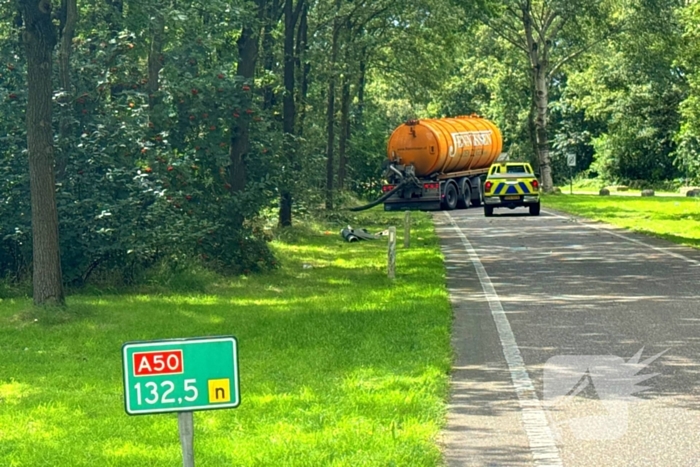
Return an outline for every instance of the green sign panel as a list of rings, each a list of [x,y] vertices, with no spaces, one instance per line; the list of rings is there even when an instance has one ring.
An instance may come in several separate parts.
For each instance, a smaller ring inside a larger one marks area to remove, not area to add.
[[[240,402],[237,347],[237,340],[233,337],[216,337],[189,339],[125,343],[122,348],[124,379],[125,407],[127,413],[132,415],[217,409],[237,407]]]

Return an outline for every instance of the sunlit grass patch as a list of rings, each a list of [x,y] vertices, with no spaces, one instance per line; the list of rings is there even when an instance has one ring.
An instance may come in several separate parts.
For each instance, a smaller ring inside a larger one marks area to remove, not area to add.
[[[280,269],[258,276],[216,279],[198,291],[120,294],[96,293],[70,296],[66,311],[36,310],[27,300],[13,299],[0,302],[0,466],[172,466],[181,462],[175,415],[128,417],[123,410],[120,347],[125,341],[231,334],[239,339],[242,403],[238,409],[195,413],[197,465],[282,466],[439,465],[440,452],[434,441],[444,420],[450,355],[449,339],[450,309],[444,282],[443,262],[431,222],[426,214],[414,214],[413,247],[403,250],[400,227],[396,281],[386,278],[386,239],[347,244],[339,234],[339,225],[320,225],[280,232],[272,245],[280,259]],[[403,214],[387,214],[377,210],[358,218],[356,227],[375,232],[392,225],[402,226]]]
[[[587,195],[567,195],[565,196],[545,196],[544,201],[545,206],[568,212],[592,219],[603,221],[617,226],[667,239],[673,242],[700,248],[700,199],[692,198],[673,198],[651,197],[646,198],[622,197],[607,197]]]

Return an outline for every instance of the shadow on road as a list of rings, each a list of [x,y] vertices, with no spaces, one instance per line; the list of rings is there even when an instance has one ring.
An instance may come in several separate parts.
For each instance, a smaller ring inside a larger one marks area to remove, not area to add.
[[[642,360],[665,350],[665,354],[644,369],[639,368],[639,374],[659,374],[641,384],[650,389],[635,395],[639,399],[652,400],[668,408],[700,410],[700,289],[700,266],[572,221],[550,216],[532,217],[525,213],[512,213],[492,218],[488,224],[474,212],[452,214],[478,255],[494,286],[508,318],[539,399],[543,401],[543,374],[545,365],[552,357],[572,355],[617,356],[627,362],[643,347]],[[437,214],[434,219],[442,241],[455,318],[455,355],[451,409],[455,418],[448,427],[456,435],[466,428],[476,440],[473,449],[482,436],[497,436],[490,432],[512,419],[519,408],[499,342],[485,336],[497,336],[489,308],[476,273],[460,237],[443,215]],[[513,432],[505,463],[499,461],[500,451],[477,450],[481,465],[526,465],[529,454],[518,434]],[[681,247],[654,239],[650,243],[677,253],[695,255]],[[460,425],[460,418],[479,421],[478,426]]]

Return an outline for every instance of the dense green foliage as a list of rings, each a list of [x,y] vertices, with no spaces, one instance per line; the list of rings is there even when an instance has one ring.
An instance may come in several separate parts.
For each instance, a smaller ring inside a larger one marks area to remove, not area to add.
[[[277,221],[277,209],[284,192],[290,195],[295,216],[343,204],[343,191],[371,199],[379,193],[386,141],[392,130],[405,119],[478,113],[496,121],[505,136],[505,149],[515,158],[537,161],[539,120],[533,106],[532,63],[519,45],[524,33],[517,2],[420,0],[407,9],[393,1],[294,1],[290,26],[286,24],[281,0],[209,2],[176,6],[159,0],[112,0],[78,4],[79,13],[69,61],[71,85],[64,90],[55,67],[54,132],[61,252],[65,283],[79,286],[91,281],[135,283],[153,266],[178,268],[193,261],[222,272],[262,271],[274,267],[265,231]],[[555,183],[569,179],[564,155],[577,154],[576,176],[598,176],[602,183],[647,184],[691,182],[700,178],[700,35],[699,3],[676,0],[597,0],[585,8],[576,2],[528,2],[528,6],[552,17],[555,38],[548,61],[548,140]],[[0,276],[19,283],[30,278],[32,259],[26,124],[26,59],[21,40],[22,23],[14,2],[3,1],[0,10]],[[285,68],[292,65],[292,128],[285,130]],[[62,24],[64,12],[55,1],[56,24]],[[285,36],[290,40],[292,59],[285,61]]]
[[[396,281],[386,278],[386,242],[347,243],[334,231],[338,225],[298,228],[285,232],[286,241],[279,239],[271,244],[283,265],[277,270],[256,276],[227,279],[207,276],[193,269],[166,283],[161,276],[153,286],[141,285],[141,293],[129,295],[77,294],[69,297],[67,311],[35,309],[28,300],[0,300],[0,350],[5,357],[0,373],[0,466],[181,466],[175,414],[131,417],[124,414],[120,352],[123,341],[184,336],[233,334],[239,339],[242,404],[235,410],[204,411],[194,414],[197,466],[439,465],[441,454],[435,440],[442,425],[450,359],[449,329],[451,314],[444,283],[444,269],[437,239],[428,215],[415,215],[411,249],[398,251]],[[374,212],[357,220],[373,232],[401,221],[402,216]],[[334,229],[333,235],[323,235],[327,228]]]
[[[210,2],[175,9],[172,4],[154,0],[134,2],[119,0],[95,3],[78,3],[79,13],[70,61],[71,87],[63,90],[58,75],[54,80],[54,131],[58,205],[63,276],[66,283],[79,286],[88,282],[135,283],[155,265],[178,268],[193,261],[222,272],[245,273],[273,268],[275,262],[266,244],[281,190],[291,191],[296,214],[317,210],[322,202],[325,171],[327,81],[332,77],[339,83],[332,99],[341,101],[341,87],[350,105],[336,105],[338,123],[343,113],[350,126],[329,144],[345,148],[333,164],[337,173],[332,190],[348,188],[368,197],[376,193],[386,134],[408,114],[386,115],[387,96],[426,95],[443,80],[429,68],[438,55],[447,61],[451,35],[437,29],[445,24],[432,13],[446,9],[445,3],[427,2],[408,12],[386,1],[371,5],[296,2],[294,31],[296,127],[291,146],[283,144],[283,36],[286,32],[280,1]],[[15,282],[26,281],[31,271],[32,243],[25,115],[27,66],[21,39],[22,22],[12,1],[0,3],[0,109],[0,276]],[[339,67],[327,63],[327,50],[334,36],[332,22],[339,25]],[[417,60],[429,64],[421,79],[408,79],[400,86],[386,84],[409,75]],[[256,53],[245,52],[244,34],[252,35]],[[242,166],[233,164],[235,151],[241,151]],[[422,47],[427,41],[435,45],[430,51]],[[252,65],[252,78],[242,75]],[[66,13],[54,4],[58,16]]]
[[[641,2],[636,11],[628,13],[625,29],[613,39],[601,45],[598,53],[591,55],[586,68],[571,74],[566,94],[573,107],[583,111],[589,121],[597,123],[600,127],[590,140],[597,156],[591,169],[606,180],[629,183],[636,180],[659,181],[675,178],[683,174],[681,164],[674,164],[677,147],[673,139],[680,129],[679,105],[687,93],[687,84],[676,62],[678,56],[682,32],[677,19],[677,11],[670,2]],[[684,175],[696,175],[686,171]]]
[[[700,176],[698,134],[698,63],[700,12],[699,3],[674,0],[629,0],[623,2],[595,1],[596,14],[583,7],[562,30],[558,45],[562,52],[553,53],[552,60],[568,58],[551,77],[549,93],[549,139],[553,156],[554,176],[559,184],[569,177],[564,155],[577,154],[577,166],[574,172],[597,176],[607,183],[653,183],[677,179],[698,180]],[[477,25],[457,56],[449,85],[433,107],[438,113],[447,114],[475,111],[495,119],[504,130],[507,150],[516,158],[536,160],[533,146],[530,100],[532,90],[526,56],[507,39],[523,32],[516,28],[500,31]],[[544,2],[549,10],[558,8],[559,2]],[[543,2],[532,1],[532,9],[540,11]],[[488,18],[482,18],[484,23],[508,25]],[[507,2],[496,2],[496,11]],[[564,16],[567,1],[560,5]]]
[[[250,218],[272,199],[267,176],[259,166],[273,163],[266,147],[273,144],[266,135],[267,123],[254,116],[254,110],[242,107],[251,88],[234,76],[231,70],[232,56],[221,56],[226,44],[211,40],[184,41],[183,37],[195,37],[201,26],[201,16],[174,12],[172,38],[157,97],[159,103],[151,107],[143,63],[148,53],[148,43],[142,39],[147,22],[146,11],[132,10],[118,21],[103,7],[85,7],[73,51],[74,87],[69,100],[61,99],[66,90],[57,92],[56,100],[60,105],[55,118],[69,121],[69,130],[56,136],[57,161],[66,161],[58,174],[58,201],[64,276],[68,283],[81,284],[97,270],[120,282],[132,282],[140,272],[159,261],[195,255],[221,269],[251,269],[268,265],[270,256],[261,237],[250,223],[240,224],[240,218]],[[0,155],[3,167],[0,264],[0,273],[22,280],[31,260],[27,159],[22,157],[25,140],[23,120],[25,94],[23,85],[25,64],[18,48],[17,29],[3,43],[5,57],[12,57],[3,74],[4,110],[0,124],[8,142]],[[235,112],[256,121],[252,132],[259,137],[252,151],[250,192],[231,197],[221,173],[227,155],[229,123]]]

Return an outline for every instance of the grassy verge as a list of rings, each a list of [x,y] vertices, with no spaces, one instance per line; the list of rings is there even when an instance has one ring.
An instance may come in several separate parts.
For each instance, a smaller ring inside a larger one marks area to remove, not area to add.
[[[620,184],[629,188],[624,191],[618,191],[618,185],[613,183],[608,183],[596,178],[587,178],[581,174],[573,179],[573,191],[582,194],[586,193],[598,194],[599,190],[606,187],[611,191],[611,194],[640,194],[643,188],[648,188],[652,189],[658,194],[679,195],[679,190],[682,185],[682,181],[671,181],[652,183],[639,182],[635,183],[633,182],[628,185]],[[566,181],[559,185],[563,193],[568,193],[570,187],[568,177]]]
[[[120,347],[124,341],[229,334],[239,338],[242,403],[238,409],[195,413],[195,447],[198,466],[274,466],[437,465],[441,457],[434,440],[443,422],[450,360],[449,333],[450,315],[441,256],[429,216],[416,214],[411,250],[399,250],[396,281],[390,282],[385,276],[386,249],[384,241],[345,244],[336,228],[325,234],[326,226],[288,231],[274,245],[283,265],[274,273],[213,284],[203,294],[168,294],[73,295],[66,311],[37,310],[23,299],[0,300],[0,466],[172,466],[181,463],[175,414],[128,417],[123,408]],[[371,231],[399,223],[402,216],[375,211],[359,220]]]
[[[617,226],[667,239],[673,242],[690,246],[700,248],[700,200],[693,198],[661,198],[605,197],[589,195],[559,195],[543,197],[544,206],[560,210],[592,219],[603,221]]]

